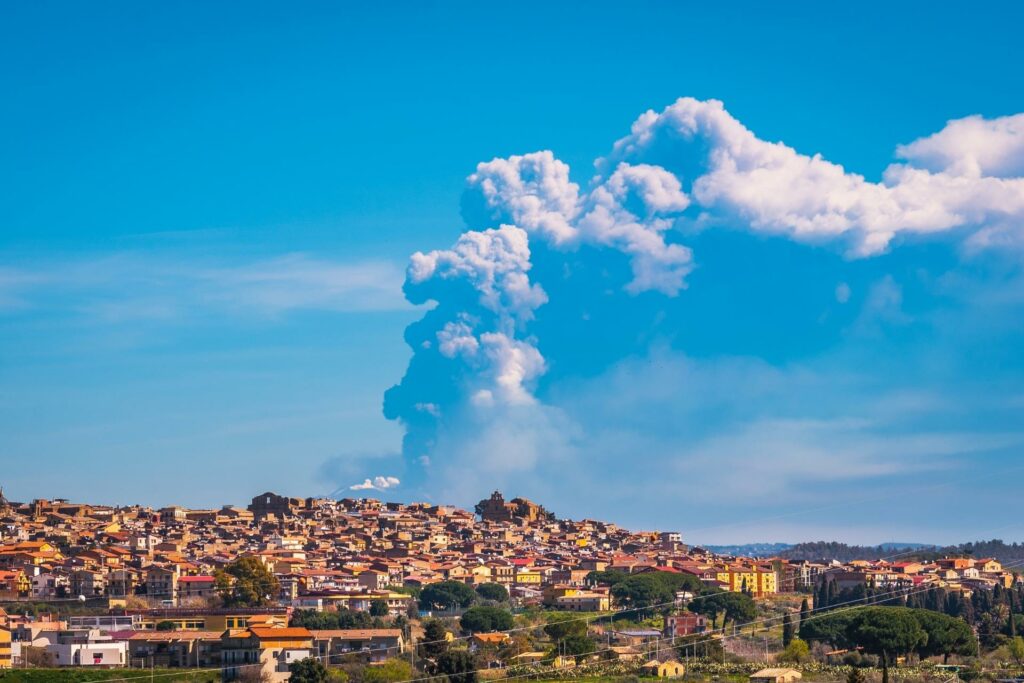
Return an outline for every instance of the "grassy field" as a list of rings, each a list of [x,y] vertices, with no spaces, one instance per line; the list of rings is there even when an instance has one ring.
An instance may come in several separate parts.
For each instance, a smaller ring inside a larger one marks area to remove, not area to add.
[[[146,683],[151,680],[160,683],[212,683],[221,679],[218,671],[210,672],[206,671],[192,672],[181,669],[108,669],[74,668],[51,668],[13,669],[0,671],[0,683],[116,683],[121,681],[139,683]]]

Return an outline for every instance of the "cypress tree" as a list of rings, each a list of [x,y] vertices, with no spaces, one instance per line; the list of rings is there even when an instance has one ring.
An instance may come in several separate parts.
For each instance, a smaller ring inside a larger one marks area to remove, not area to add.
[[[806,640],[805,625],[810,614],[810,607],[807,598],[804,598],[801,604],[799,616],[799,632],[802,639]]]
[[[784,614],[782,625],[783,632],[782,630],[783,647],[788,647],[795,635],[794,630],[795,632],[793,621],[791,614],[788,612]]]
[[[1016,637],[1015,602],[1015,597],[1013,591],[1009,591],[1008,595],[1009,607],[1009,634],[1011,639],[1017,638]]]

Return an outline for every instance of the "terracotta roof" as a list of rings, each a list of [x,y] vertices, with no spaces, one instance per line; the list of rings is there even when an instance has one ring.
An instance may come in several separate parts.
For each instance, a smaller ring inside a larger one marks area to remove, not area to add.
[[[286,638],[312,638],[313,634],[308,629],[291,627],[287,628],[259,627],[252,627],[247,630],[257,637],[263,639]]]
[[[312,630],[311,632],[315,638],[344,638],[356,640],[360,639],[401,637],[402,633],[401,629],[323,629],[319,630]]]

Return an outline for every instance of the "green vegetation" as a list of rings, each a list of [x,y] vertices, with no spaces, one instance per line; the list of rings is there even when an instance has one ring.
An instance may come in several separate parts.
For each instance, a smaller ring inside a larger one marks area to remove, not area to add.
[[[451,610],[470,607],[476,599],[477,594],[469,585],[456,581],[446,581],[425,586],[420,594],[419,603],[421,610]]]
[[[612,596],[618,605],[626,609],[636,609],[639,615],[647,614],[652,610],[664,612],[670,608],[678,592],[687,591],[697,595],[708,594],[717,591],[708,587],[695,576],[688,574],[683,574],[655,571],[632,574],[616,571],[590,572],[587,578],[588,582],[601,584],[610,586]]]
[[[478,667],[476,661],[470,652],[464,649],[448,649],[437,658],[435,675],[445,675],[450,683],[477,683],[478,675],[476,671]]]
[[[328,670],[319,659],[310,657],[289,664],[290,680],[291,683],[326,683],[329,678]]]
[[[477,587],[477,594],[483,599],[498,602],[506,602],[510,599],[508,591],[503,585],[496,583],[484,583]]]
[[[314,610],[295,610],[290,620],[290,626],[297,627],[302,627],[313,630],[334,629],[359,629],[372,628],[375,623],[373,618],[365,612],[343,609],[333,612],[318,612]]]
[[[444,652],[448,649],[448,643],[446,639],[448,632],[443,623],[437,619],[431,619],[424,622],[424,632],[423,637],[418,648],[418,653],[420,657],[430,659],[435,658]]]
[[[502,608],[490,606],[475,606],[467,610],[460,619],[460,625],[463,629],[472,633],[500,631],[511,629],[513,625],[513,617],[511,613]]]
[[[256,558],[244,557],[236,560],[215,573],[217,591],[226,606],[233,607],[252,607],[268,605],[275,601],[280,591],[280,586],[276,577]]]
[[[398,681],[406,681],[415,678],[411,664],[407,660],[401,659],[389,659],[381,664],[367,667],[362,671],[362,683],[395,683]]]
[[[794,638],[788,645],[780,657],[780,661],[790,662],[798,665],[809,658],[810,654],[810,649],[808,643],[798,638]]]
[[[0,670],[0,682],[9,683],[100,683],[113,679],[119,680],[131,675],[131,670],[121,669],[73,668],[72,667],[51,669],[47,668],[18,669]],[[145,673],[152,676],[161,683],[218,683],[221,679],[219,671],[199,671],[191,672],[186,669],[147,669]]]
[[[713,629],[717,627],[717,620],[720,613],[723,617],[720,628],[725,628],[726,624],[731,621],[735,624],[751,621],[756,617],[757,612],[755,603],[749,595],[742,593],[722,592],[703,596],[693,601],[689,607],[694,612],[705,615],[711,620]]]

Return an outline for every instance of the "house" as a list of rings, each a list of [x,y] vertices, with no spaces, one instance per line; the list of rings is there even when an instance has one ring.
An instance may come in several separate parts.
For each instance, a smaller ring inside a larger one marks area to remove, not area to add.
[[[494,632],[492,633],[478,633],[473,635],[470,641],[469,648],[471,652],[475,652],[481,648],[486,647],[497,647],[509,640],[509,634],[501,632]]]
[[[275,683],[286,681],[290,676],[289,664],[315,655],[314,637],[310,631],[304,628],[274,628],[253,627],[242,630],[228,630],[221,636],[222,678],[226,681],[236,680],[240,677],[247,678],[250,672],[257,672],[260,678]]]
[[[662,662],[656,660],[652,660],[641,666],[641,674],[645,676],[664,678],[674,678],[683,676],[685,673],[685,666],[676,660],[669,660]]]
[[[177,579],[178,595],[179,601],[190,599],[205,599],[214,596],[215,592],[215,578],[212,576],[183,576]]]
[[[358,654],[369,663],[377,663],[400,655],[405,652],[405,643],[401,629],[332,629],[312,631],[317,656],[327,664],[340,662],[342,657],[347,655]]]
[[[664,636],[668,637],[682,637],[705,632],[707,629],[707,618],[703,615],[688,612],[685,612],[673,615],[670,615],[665,618]]]
[[[357,578],[359,584],[364,587],[371,590],[382,590],[387,588],[391,584],[390,573],[373,570],[367,570],[359,574]]]
[[[587,591],[575,591],[574,594],[557,597],[554,601],[558,608],[566,611],[585,612],[601,612],[610,610],[610,599],[607,594]]]
[[[76,595],[88,597],[94,597],[103,595],[106,589],[106,577],[102,572],[94,570],[79,569],[72,572],[70,576],[70,585],[72,593]]]
[[[128,645],[129,660],[133,668],[155,667],[160,668],[205,668],[219,665],[221,658],[221,632],[213,631],[127,631],[126,641]]]
[[[177,597],[178,583],[180,573],[176,565],[172,567],[153,566],[147,570],[145,582],[147,596],[153,598],[164,600],[173,600]]]
[[[767,668],[756,672],[749,677],[750,683],[792,683],[802,678],[802,674],[797,670],[790,668]]]
[[[58,632],[56,641],[46,646],[46,651],[53,659],[54,664],[59,667],[93,667],[106,668],[125,667],[127,660],[127,644],[123,641],[117,641],[104,632],[93,629],[77,629]]]

